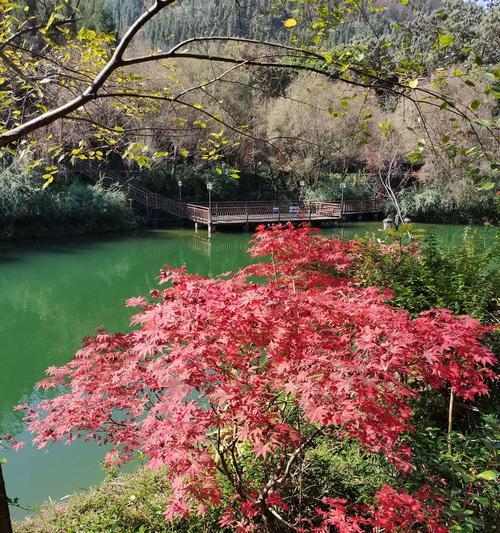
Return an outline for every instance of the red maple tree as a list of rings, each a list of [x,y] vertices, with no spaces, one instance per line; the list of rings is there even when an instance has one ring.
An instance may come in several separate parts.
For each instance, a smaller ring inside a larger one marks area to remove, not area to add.
[[[226,506],[220,525],[239,531],[283,530],[356,532],[382,526],[386,531],[447,531],[438,516],[439,500],[425,489],[414,495],[385,485],[374,497],[374,505],[356,506],[331,494],[314,508],[295,513],[286,502],[286,489],[293,482],[292,473],[319,435],[357,439],[367,451],[383,455],[401,471],[410,473],[412,466],[408,437],[413,431],[410,402],[426,387],[451,388],[456,395],[470,400],[486,392],[494,356],[479,341],[487,329],[469,316],[454,316],[446,310],[432,310],[415,319],[386,303],[390,295],[374,287],[362,288],[340,274],[349,267],[354,244],[319,237],[314,229],[276,226],[269,229],[259,228],[251,245],[251,255],[271,259],[214,279],[189,274],[183,269],[163,268],[160,281],[166,287],[151,292],[151,299],[131,298],[127,304],[141,309],[133,319],[134,331],[124,334],[100,333],[84,340],[84,346],[66,366],[48,369],[49,377],[39,384],[44,389],[61,388],[60,394],[26,415],[39,447],[56,440],[72,440],[80,436],[113,446],[106,462],[114,465],[129,460],[140,450],[152,468],[166,466],[172,489],[165,518],[206,512],[208,508]],[[247,467],[250,458],[256,467],[250,471]]]

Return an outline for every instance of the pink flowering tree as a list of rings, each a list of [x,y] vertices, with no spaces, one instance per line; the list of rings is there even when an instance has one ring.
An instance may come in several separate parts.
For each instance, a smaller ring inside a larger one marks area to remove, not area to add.
[[[341,273],[349,268],[354,244],[320,237],[310,227],[259,228],[251,244],[250,254],[268,259],[237,272],[212,279],[188,274],[184,269],[164,268],[161,272],[162,289],[151,291],[151,298],[131,298],[127,304],[140,309],[132,321],[136,329],[126,334],[99,333],[88,339],[72,361],[60,368],[52,367],[40,387],[61,392],[27,413],[27,421],[39,447],[61,440],[71,441],[81,436],[111,446],[105,462],[113,466],[128,461],[140,451],[152,469],[165,466],[171,487],[165,518],[205,514],[211,508],[221,509],[220,526],[237,531],[366,531],[377,527],[389,531],[448,531],[439,516],[440,501],[426,488],[412,494],[386,485],[373,495],[372,504],[357,505],[332,492],[305,510],[291,505],[288,496],[304,457],[318,438],[355,439],[366,452],[382,456],[404,474],[412,472],[411,435],[413,431],[411,403],[424,389],[448,387],[458,396],[469,400],[487,392],[486,380],[491,377],[492,353],[479,342],[486,329],[469,316],[453,316],[450,311],[432,310],[414,319],[386,303],[389,295],[374,287],[362,289]]]

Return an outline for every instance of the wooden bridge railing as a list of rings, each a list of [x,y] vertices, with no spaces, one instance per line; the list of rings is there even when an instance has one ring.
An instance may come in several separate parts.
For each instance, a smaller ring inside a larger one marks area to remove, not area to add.
[[[229,222],[233,221],[244,222],[257,222],[262,221],[277,222],[300,219],[307,220],[321,218],[341,218],[341,202],[292,203],[288,202],[213,202],[210,212],[207,204],[186,204],[183,215],[198,222],[206,223]]]
[[[196,222],[208,223],[210,218],[209,214],[209,210],[208,206],[204,206],[196,204],[184,204],[181,216],[185,218],[188,218]]]
[[[377,212],[381,210],[381,202],[377,200],[365,200],[361,201],[344,201],[343,212],[344,214],[367,213]]]
[[[181,203],[156,193],[151,192],[136,186],[129,186],[128,191],[130,198],[145,206],[147,210],[154,209],[161,209],[180,218],[188,218],[194,221],[206,224],[223,223],[244,223],[273,222],[278,223],[290,220],[339,219],[345,214],[364,213],[380,211],[380,202],[374,200],[366,201],[347,201],[342,204],[338,202],[317,202],[305,203],[283,202],[213,202],[210,209],[208,204]]]
[[[128,188],[129,197],[134,200],[143,205],[148,209],[160,209],[172,214],[179,216],[180,214],[180,204],[176,201],[161,195],[136,186],[131,185]]]

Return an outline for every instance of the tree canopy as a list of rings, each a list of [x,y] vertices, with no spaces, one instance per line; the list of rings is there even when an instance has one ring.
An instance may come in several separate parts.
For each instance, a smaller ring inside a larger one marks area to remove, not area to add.
[[[495,68],[498,53],[488,35],[494,35],[499,11],[459,0],[428,1],[416,7],[410,2],[363,0],[331,4],[318,0],[314,2],[210,2],[199,4],[161,0],[154,2],[141,13],[141,2],[95,2],[80,6],[68,0],[41,3],[31,0],[23,7],[6,0],[0,6],[3,16],[0,29],[2,89],[0,107],[4,120],[0,136],[4,157],[30,154],[32,165],[44,167],[44,177],[49,183],[63,164],[71,164],[78,159],[101,161],[116,154],[144,167],[167,157],[193,157],[212,162],[226,156],[246,139],[272,149],[278,158],[287,159],[287,146],[262,134],[252,117],[233,112],[235,103],[219,97],[225,83],[242,84],[255,91],[251,78],[270,71],[270,83],[286,72],[276,88],[287,98],[286,85],[302,72],[376,96],[377,106],[385,110],[409,103],[413,116],[406,129],[416,132],[412,151],[416,160],[423,151],[435,154],[439,151],[428,116],[443,116],[460,136],[442,134],[445,150],[473,156],[472,173],[477,181],[485,180],[479,166],[489,164],[496,168],[495,118],[483,113],[483,100],[497,95],[499,70]],[[372,112],[355,113],[350,110],[350,96],[340,96],[337,104],[355,118],[357,129],[371,135]],[[482,94],[469,100],[448,89],[458,79]],[[186,82],[185,69],[196,62],[199,75],[190,87]],[[468,10],[467,24],[463,23],[463,10]],[[340,115],[332,106],[332,121]]]

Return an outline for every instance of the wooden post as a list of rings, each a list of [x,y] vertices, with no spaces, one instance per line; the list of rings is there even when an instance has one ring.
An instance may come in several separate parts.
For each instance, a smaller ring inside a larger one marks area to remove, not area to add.
[[[195,222],[195,233],[198,233],[198,222]]]
[[[7,495],[2,470],[2,466],[0,462],[0,533],[13,533],[12,525],[11,521],[9,508]]]

